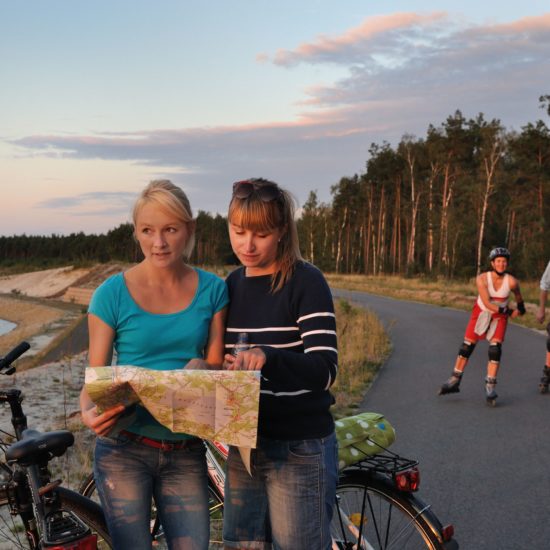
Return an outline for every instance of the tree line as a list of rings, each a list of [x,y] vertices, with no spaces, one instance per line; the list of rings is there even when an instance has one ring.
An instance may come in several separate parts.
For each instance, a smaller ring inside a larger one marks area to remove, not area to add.
[[[140,261],[143,257],[133,234],[133,224],[124,223],[104,234],[97,235],[80,232],[67,235],[35,236],[20,235],[16,236],[0,236],[0,267],[9,268],[24,266],[43,268],[70,264],[83,265],[100,262],[118,261],[131,263]],[[223,265],[237,262],[232,253],[227,230],[227,219],[220,215],[213,216],[207,212],[199,211],[197,218],[196,244],[190,261],[200,265]]]
[[[525,125],[520,132],[506,131],[498,119],[488,120],[481,114],[467,120],[459,110],[438,126],[431,125],[422,139],[406,134],[394,148],[387,142],[371,144],[364,174],[343,178],[331,188],[332,200],[329,204],[319,203],[315,192],[311,192],[304,206],[300,222],[301,240],[305,256],[323,269],[344,273],[420,275],[470,278],[485,267],[488,250],[495,246],[506,246],[512,251],[512,270],[521,277],[534,278],[540,275],[550,257],[549,223],[550,219],[550,131],[543,120]],[[539,97],[540,105],[550,116],[550,95]]]
[[[364,173],[343,177],[331,189],[332,201],[320,203],[316,191],[311,191],[301,210],[298,226],[303,256],[323,270],[344,273],[418,275],[468,278],[485,268],[487,252],[494,246],[506,246],[511,250],[513,271],[520,277],[537,278],[550,258],[550,130],[543,120],[527,124],[518,131],[507,131],[498,119],[487,120],[483,114],[467,119],[459,110],[439,125],[430,125],[424,137],[405,135],[395,147],[386,142],[370,144]],[[8,267],[22,264],[43,267],[72,263],[119,261],[135,262],[141,258],[131,224],[123,224],[103,235],[87,235],[81,232],[68,235],[0,237],[0,266]],[[197,239],[191,262],[201,265],[223,265],[236,263],[228,240],[226,217],[201,211],[197,215]],[[550,116],[550,94],[539,98],[540,107]]]

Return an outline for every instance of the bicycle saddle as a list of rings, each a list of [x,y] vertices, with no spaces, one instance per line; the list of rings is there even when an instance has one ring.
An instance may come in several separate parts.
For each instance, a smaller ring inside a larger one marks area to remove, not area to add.
[[[11,445],[6,451],[5,455],[8,462],[17,462],[24,466],[28,466],[39,463],[44,460],[44,455],[61,456],[74,442],[74,437],[72,433],[66,430],[62,430],[43,433],[32,429],[27,429],[23,431],[21,440]]]

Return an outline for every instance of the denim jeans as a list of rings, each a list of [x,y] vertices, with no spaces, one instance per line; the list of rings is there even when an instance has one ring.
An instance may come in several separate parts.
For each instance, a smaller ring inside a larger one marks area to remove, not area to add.
[[[95,447],[94,476],[115,550],[150,550],[152,546],[150,531],[151,499],[154,498],[169,548],[180,550],[204,550],[208,548],[209,526],[207,475],[204,444],[198,439],[191,439],[184,448],[172,450],[161,450],[128,439],[122,434],[116,437],[97,437]]]
[[[224,524],[224,541],[227,547],[243,547],[257,549],[272,548],[276,550],[327,550],[331,548],[330,526],[335,502],[335,494],[338,476],[337,465],[337,446],[335,434],[325,438],[293,441],[282,441],[260,438],[257,449],[251,452],[252,476],[245,469],[237,449],[231,447],[228,462],[225,495]]]

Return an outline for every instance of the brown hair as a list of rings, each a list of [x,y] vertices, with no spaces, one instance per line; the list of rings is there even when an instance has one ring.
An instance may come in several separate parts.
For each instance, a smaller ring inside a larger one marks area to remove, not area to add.
[[[288,281],[292,275],[296,262],[302,259],[299,248],[298,234],[295,219],[295,200],[291,194],[273,182],[263,179],[248,180],[254,182],[254,186],[259,188],[263,185],[271,186],[275,185],[280,192],[277,198],[269,201],[262,200],[254,190],[245,198],[232,197],[228,212],[228,222],[253,231],[270,231],[276,229],[281,230],[281,237],[277,245],[276,270],[272,276],[271,289],[273,293],[281,289]]]
[[[186,224],[189,232],[189,236],[183,254],[186,259],[191,255],[195,244],[195,225],[189,200],[184,191],[169,180],[152,180],[141,193],[134,205],[132,216],[134,227],[136,227],[138,215],[143,207],[147,204],[155,204],[164,210],[169,212],[174,215],[177,219]]]

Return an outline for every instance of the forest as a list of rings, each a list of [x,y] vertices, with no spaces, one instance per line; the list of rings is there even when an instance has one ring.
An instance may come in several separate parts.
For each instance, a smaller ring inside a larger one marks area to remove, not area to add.
[[[550,131],[543,119],[527,124],[518,131],[506,130],[498,119],[487,120],[482,113],[473,118],[467,118],[458,110],[439,125],[429,125],[424,138],[405,134],[396,146],[383,142],[369,145],[364,173],[343,177],[331,187],[331,202],[319,202],[316,191],[312,190],[299,212],[298,226],[303,257],[328,272],[456,278],[469,278],[486,267],[487,254],[492,246],[507,246],[512,252],[512,271],[521,278],[534,279],[540,276],[550,256]],[[81,232],[68,235],[0,237],[0,267],[23,265],[42,267],[71,263],[140,260],[140,253],[134,241],[131,224],[123,224],[103,235],[87,235]],[[197,214],[197,242],[191,262],[201,265],[226,265],[236,262],[228,242],[226,218],[201,211]],[[539,97],[539,107],[550,117],[550,94]]]

